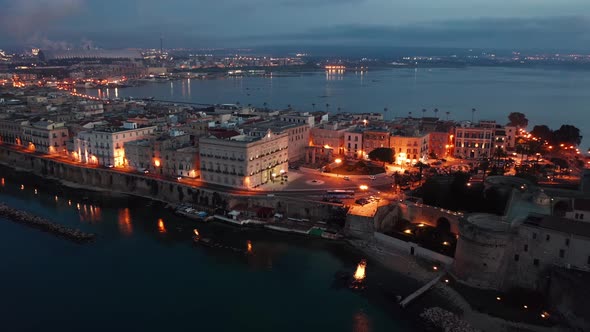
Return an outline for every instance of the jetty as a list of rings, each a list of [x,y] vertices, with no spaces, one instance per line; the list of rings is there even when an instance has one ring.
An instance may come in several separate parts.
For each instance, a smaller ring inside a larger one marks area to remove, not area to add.
[[[86,243],[94,241],[96,237],[96,234],[88,233],[75,229],[64,226],[26,212],[17,210],[4,204],[0,203],[0,217],[17,223],[26,225],[61,237],[77,243]]]
[[[439,275],[429,282],[399,302],[400,306],[404,308],[412,301],[434,286],[440,279],[442,275],[443,274],[439,274]]]

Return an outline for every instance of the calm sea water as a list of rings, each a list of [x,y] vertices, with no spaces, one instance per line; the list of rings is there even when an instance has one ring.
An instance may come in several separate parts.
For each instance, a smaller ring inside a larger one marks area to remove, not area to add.
[[[297,110],[314,110],[313,103],[316,110],[326,110],[327,103],[331,112],[343,111],[350,112],[381,112],[387,107],[386,119],[406,115],[411,111],[413,117],[422,116],[422,109],[428,109],[427,116],[434,116],[433,108],[439,108],[438,117],[446,118],[445,112],[450,111],[450,120],[471,120],[471,109],[476,108],[475,119],[490,119],[505,123],[510,112],[524,112],[532,124],[546,124],[555,129],[562,124],[572,124],[579,127],[585,137],[590,137],[590,78],[589,71],[558,70],[554,69],[528,69],[493,67],[470,67],[465,68],[399,69],[377,70],[364,73],[327,74],[322,72],[299,73],[293,74],[278,73],[272,77],[227,78],[212,80],[185,80],[169,82],[151,83],[142,86],[104,91],[111,97],[143,97],[152,96],[158,99],[204,103],[239,103],[261,106],[266,102],[269,107],[286,108],[289,104]],[[97,95],[97,90],[91,90],[90,94]]]
[[[394,294],[406,294],[418,286],[412,282],[392,274],[369,262],[368,273],[369,291],[361,294],[345,289],[333,287],[334,275],[338,270],[353,270],[361,257],[339,244],[212,224],[203,225],[174,216],[158,205],[149,206],[145,200],[126,198],[97,198],[93,194],[58,188],[50,184],[35,183],[34,179],[16,178],[0,168],[0,176],[4,178],[4,185],[0,185],[0,201],[58,222],[99,234],[95,244],[79,245],[30,228],[0,219],[0,313],[0,331],[260,331],[408,331],[412,329],[407,314],[392,306]],[[203,235],[242,252],[193,246],[190,238],[195,225]],[[252,242],[253,254],[245,254],[247,241]]]

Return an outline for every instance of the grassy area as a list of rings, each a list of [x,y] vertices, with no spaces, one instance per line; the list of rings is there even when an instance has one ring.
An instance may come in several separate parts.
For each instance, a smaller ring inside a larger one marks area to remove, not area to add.
[[[328,172],[335,173],[341,175],[374,175],[382,173],[385,173],[385,169],[381,166],[378,166],[362,162],[350,165],[342,165],[332,169]]]

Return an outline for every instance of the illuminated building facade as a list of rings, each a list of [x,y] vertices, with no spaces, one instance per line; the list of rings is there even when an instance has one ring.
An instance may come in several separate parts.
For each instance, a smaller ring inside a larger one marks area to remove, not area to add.
[[[155,132],[157,126],[145,127],[138,127],[136,123],[127,122],[121,127],[107,127],[99,128],[89,131],[80,131],[74,141],[74,150],[72,155],[75,160],[87,163],[118,167],[122,166],[126,164],[124,143],[141,139]]]
[[[69,139],[68,130],[64,122],[54,122],[50,120],[44,120],[32,123],[27,122],[22,125],[22,140],[21,145],[32,151],[48,154],[67,153],[66,143]]]
[[[413,136],[399,136],[395,135],[390,138],[390,147],[394,153],[395,162],[400,165],[408,163],[415,163],[419,161],[424,161],[428,158],[429,148],[429,134],[420,134]]]
[[[288,155],[289,137],[288,133],[275,134],[269,130],[267,134],[261,137],[249,136],[241,134],[226,138],[208,137],[202,137],[199,141],[201,176],[203,181],[233,187],[250,188],[257,187],[271,181],[278,180],[288,169]]]

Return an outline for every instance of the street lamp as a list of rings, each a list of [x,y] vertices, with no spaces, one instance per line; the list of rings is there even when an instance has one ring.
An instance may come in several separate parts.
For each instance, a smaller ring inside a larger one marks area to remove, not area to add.
[[[363,184],[364,185],[360,185],[359,188],[360,190],[364,191],[368,190],[368,186]]]
[[[338,158],[334,160],[336,161],[335,162],[337,166],[336,167],[338,168],[342,162],[343,161],[339,158]],[[339,176],[339,175],[337,171],[337,168],[335,172],[337,176],[338,178]]]

